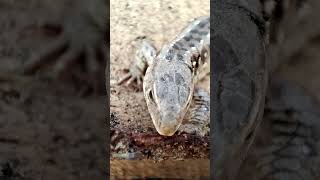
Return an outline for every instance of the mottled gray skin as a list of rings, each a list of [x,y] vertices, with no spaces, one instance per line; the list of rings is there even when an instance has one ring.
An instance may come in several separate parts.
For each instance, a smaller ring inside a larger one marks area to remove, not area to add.
[[[120,84],[127,79],[129,84],[136,80],[139,86],[141,83],[141,78],[145,69],[146,71],[143,81],[143,90],[148,109],[155,127],[158,133],[165,136],[172,136],[178,130],[182,123],[187,111],[192,103],[195,89],[195,84],[198,80],[199,71],[207,62],[209,58],[210,34],[210,22],[209,17],[200,17],[191,22],[180,34],[169,43],[162,48],[157,56],[156,51],[154,47],[145,41],[142,45],[141,49],[136,52],[136,64],[131,68],[130,73],[119,82]],[[209,100],[207,99],[197,105],[197,110],[205,112],[199,117],[193,118],[193,122],[208,121],[209,104]],[[192,127],[185,125],[183,131],[197,131],[199,124]],[[206,96],[201,90],[197,90],[195,94]],[[205,134],[198,131],[199,134]],[[206,123],[199,123],[203,125]],[[201,110],[201,105],[203,106]]]

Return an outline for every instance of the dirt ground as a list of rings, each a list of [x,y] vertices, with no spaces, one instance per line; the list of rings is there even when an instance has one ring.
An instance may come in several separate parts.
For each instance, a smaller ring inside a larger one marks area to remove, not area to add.
[[[120,153],[124,153],[128,151],[139,151],[139,149],[143,149],[142,155],[136,158],[157,160],[170,159],[208,158],[209,146],[197,143],[186,145],[175,143],[174,138],[163,139],[156,137],[149,137],[149,141],[153,139],[156,143],[146,143],[139,147],[135,146],[125,141],[131,141],[127,136],[137,135],[136,139],[140,139],[139,135],[148,134],[157,134],[149,115],[143,95],[141,91],[138,92],[124,86],[115,85],[125,74],[124,69],[130,67],[134,53],[141,39],[148,39],[159,50],[166,43],[173,39],[192,19],[209,14],[210,6],[209,0],[195,1],[180,0],[176,1],[163,1],[159,0],[153,1],[119,1],[113,0],[110,4],[111,8],[110,17],[110,34],[111,39],[110,46],[110,85],[111,83],[110,98],[111,126],[112,135],[124,133],[122,139],[112,144],[113,147],[111,157],[117,159]],[[201,82],[200,86],[204,87],[209,93],[209,76]],[[168,143],[157,143],[157,141],[168,141]],[[117,149],[121,144],[122,148]]]
[[[105,167],[106,159],[105,108],[105,94],[95,94],[91,93],[81,94],[80,90],[83,84],[78,82],[65,80],[53,80],[40,73],[34,76],[26,76],[19,73],[23,63],[29,60],[32,54],[40,51],[47,44],[56,38],[50,33],[31,26],[38,20],[49,20],[60,16],[64,1],[55,2],[55,7],[48,1],[2,1],[0,5],[0,64],[0,179],[8,180],[19,179],[78,179],[103,179],[107,171]],[[53,71],[47,69],[47,74]]]

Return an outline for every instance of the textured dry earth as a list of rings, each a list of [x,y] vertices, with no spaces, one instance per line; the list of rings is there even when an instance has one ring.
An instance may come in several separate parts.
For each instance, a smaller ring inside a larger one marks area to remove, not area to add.
[[[209,15],[210,3],[208,0],[192,1],[183,0],[173,1],[166,0],[146,1],[141,0],[133,1],[114,0],[110,2],[110,36],[111,40],[110,45],[110,86],[111,84],[110,94],[111,131],[118,131],[124,133],[130,132],[142,135],[148,133],[157,134],[153,126],[142,92],[138,92],[124,86],[115,85],[115,83],[125,75],[124,69],[130,67],[133,55],[141,39],[147,39],[151,41],[158,50],[166,43],[171,40],[193,19],[200,16]],[[158,161],[165,159],[177,159],[181,160],[191,158],[196,159],[209,157],[209,150],[208,146],[198,145],[200,146],[183,146],[178,144],[170,143],[163,145],[156,142],[142,147],[144,151],[148,151],[148,156],[139,157],[143,159],[147,158]],[[128,134],[125,134],[122,140],[115,142],[114,146],[121,144],[125,146],[122,150],[115,150],[111,152],[111,158],[117,159],[116,155],[128,151],[129,141]],[[208,169],[208,161],[203,159],[202,163],[190,161],[190,164],[195,163],[204,169]],[[209,91],[209,77],[206,77],[200,85]],[[122,167],[115,167],[115,162],[113,167],[111,167],[111,174],[116,174]],[[168,173],[175,174],[175,170],[167,168]],[[175,161],[165,161],[174,165]],[[139,167],[136,173],[139,174]]]

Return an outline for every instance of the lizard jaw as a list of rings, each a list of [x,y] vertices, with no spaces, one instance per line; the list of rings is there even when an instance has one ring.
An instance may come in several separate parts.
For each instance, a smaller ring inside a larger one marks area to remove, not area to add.
[[[170,112],[166,113],[160,114],[160,118],[156,120],[153,121],[157,131],[160,135],[166,136],[170,136],[174,135],[176,131],[177,131],[181,124],[182,123],[178,117],[180,117],[180,113],[177,113]]]
[[[171,131],[173,130],[166,127],[161,130],[157,130],[160,135],[165,136],[173,136],[175,132],[176,131]]]
[[[180,126],[180,124],[176,125],[164,125],[160,124],[160,126],[155,126],[157,131],[160,135],[167,136],[173,136],[177,130]]]

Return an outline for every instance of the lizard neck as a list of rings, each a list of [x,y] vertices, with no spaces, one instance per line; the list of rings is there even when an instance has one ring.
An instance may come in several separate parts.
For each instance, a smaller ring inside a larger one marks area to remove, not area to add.
[[[210,17],[201,17],[196,19],[191,23],[177,36],[167,45],[163,47],[158,56],[158,60],[163,60],[174,63],[185,63],[191,68],[194,75],[198,74],[199,69],[208,61],[209,57],[210,35]]]

